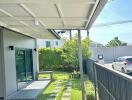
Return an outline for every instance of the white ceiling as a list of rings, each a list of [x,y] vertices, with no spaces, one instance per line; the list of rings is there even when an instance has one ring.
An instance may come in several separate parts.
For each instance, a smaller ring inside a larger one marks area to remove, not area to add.
[[[97,16],[100,12],[104,6],[106,4],[107,0],[0,0],[0,24],[9,28],[13,28],[13,29],[21,32],[28,35],[34,36],[40,38],[44,38],[53,37],[52,34],[46,29],[89,29],[93,23]],[[34,23],[38,23],[38,25],[36,24]]]

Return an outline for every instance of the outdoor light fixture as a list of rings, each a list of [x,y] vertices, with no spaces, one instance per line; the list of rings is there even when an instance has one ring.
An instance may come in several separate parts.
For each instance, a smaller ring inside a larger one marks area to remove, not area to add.
[[[14,46],[9,46],[10,51],[11,50],[14,50]]]
[[[37,51],[36,47],[35,49],[34,47],[34,51]]]
[[[98,55],[98,59],[101,60],[103,59],[103,55],[101,54],[102,55]]]

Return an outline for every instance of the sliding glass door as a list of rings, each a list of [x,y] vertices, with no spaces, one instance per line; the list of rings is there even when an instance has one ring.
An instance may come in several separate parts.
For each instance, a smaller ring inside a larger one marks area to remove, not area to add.
[[[25,86],[25,85],[33,80],[33,67],[32,54],[32,50],[30,49],[16,49],[16,73],[17,79],[18,89],[19,89]]]
[[[32,54],[32,50],[28,49],[29,50],[26,50],[25,54],[26,52],[25,57],[26,72],[26,76],[27,82],[29,82],[33,80],[33,67]]]

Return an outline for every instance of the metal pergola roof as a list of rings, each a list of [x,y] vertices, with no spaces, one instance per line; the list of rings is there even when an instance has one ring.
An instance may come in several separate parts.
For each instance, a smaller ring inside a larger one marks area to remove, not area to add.
[[[84,29],[89,30],[94,21],[104,6],[106,4],[107,0],[0,0],[0,24],[7,27],[31,36],[39,38],[54,38],[55,35],[52,35],[50,31],[47,30],[52,29]]]

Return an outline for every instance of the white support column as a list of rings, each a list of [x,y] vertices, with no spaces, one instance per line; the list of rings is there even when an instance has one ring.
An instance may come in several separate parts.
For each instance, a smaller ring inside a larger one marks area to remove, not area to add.
[[[78,32],[78,49],[79,63],[80,71],[81,81],[82,95],[82,100],[85,100],[85,94],[84,83],[83,70],[83,66],[82,59],[83,61],[82,57],[82,53],[81,40],[81,33],[79,29]]]
[[[87,37],[89,37],[89,31],[87,29]]]
[[[72,35],[71,30],[72,32],[71,28],[69,32],[70,40],[72,39]]]
[[[35,45],[36,49],[35,56],[36,63],[35,66],[36,64],[35,69],[35,74],[34,72],[35,76],[34,79],[35,77],[35,81],[38,77],[37,74],[39,71],[39,53],[38,42],[36,38],[35,40]]]

